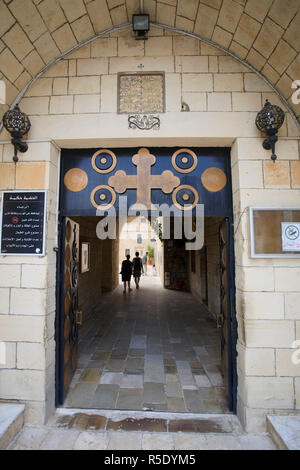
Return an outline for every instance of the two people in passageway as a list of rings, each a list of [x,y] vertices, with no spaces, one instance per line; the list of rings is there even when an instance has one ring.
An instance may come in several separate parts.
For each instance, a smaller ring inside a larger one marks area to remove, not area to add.
[[[121,273],[122,277],[122,281],[124,285],[123,293],[126,294],[126,289],[128,286],[128,292],[132,291],[131,286],[130,288],[131,276],[133,275],[136,285],[136,289],[139,289],[139,285],[140,279],[142,272],[144,272],[142,259],[139,256],[139,252],[136,252],[132,262],[130,259],[130,254],[126,255],[126,259],[122,262]]]

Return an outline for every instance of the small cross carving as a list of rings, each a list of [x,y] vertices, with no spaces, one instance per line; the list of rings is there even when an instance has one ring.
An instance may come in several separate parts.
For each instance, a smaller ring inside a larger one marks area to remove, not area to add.
[[[175,187],[177,187],[180,183],[180,179],[173,174],[172,171],[168,170],[163,171],[161,175],[151,175],[151,167],[156,161],[156,157],[150,153],[148,149],[142,148],[132,157],[132,161],[137,167],[137,175],[128,175],[122,170],[117,171],[114,175],[109,178],[108,184],[113,187],[117,193],[123,193],[128,189],[137,189],[137,198],[136,205],[143,204],[147,209],[151,209],[151,189],[160,189],[165,193],[171,193]]]

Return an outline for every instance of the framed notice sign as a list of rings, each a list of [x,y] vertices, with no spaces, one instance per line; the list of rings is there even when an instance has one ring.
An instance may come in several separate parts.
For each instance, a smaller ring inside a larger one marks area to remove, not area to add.
[[[251,250],[251,257],[256,258],[300,258],[300,207],[289,208],[275,207],[250,207],[250,228]]]
[[[0,251],[1,255],[30,255],[45,256],[45,250],[46,195],[45,191],[3,191],[2,196],[1,225],[0,232]]]

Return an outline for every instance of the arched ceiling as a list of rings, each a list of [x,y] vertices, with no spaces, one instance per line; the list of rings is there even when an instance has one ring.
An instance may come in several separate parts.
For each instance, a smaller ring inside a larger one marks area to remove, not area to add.
[[[133,13],[140,13],[141,5],[144,13],[149,13],[151,22],[178,28],[189,33],[194,33],[227,49],[250,64],[266,78],[286,98],[298,117],[300,113],[299,106],[292,103],[291,96],[294,91],[291,86],[294,80],[300,80],[300,0],[71,0],[0,0],[0,78],[6,82],[7,94],[7,105],[2,106],[2,112],[14,101],[19,92],[43,67],[68,50],[87,39],[107,29],[130,22]]]

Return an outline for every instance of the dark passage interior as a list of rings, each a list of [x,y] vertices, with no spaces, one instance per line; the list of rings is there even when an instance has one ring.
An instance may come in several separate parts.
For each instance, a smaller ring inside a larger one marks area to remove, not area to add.
[[[78,292],[79,309],[83,311],[83,322],[79,329],[77,365],[63,406],[77,408],[145,410],[201,413],[228,413],[227,397],[221,367],[221,348],[220,331],[217,327],[217,316],[220,312],[220,254],[218,230],[222,219],[214,217],[205,219],[205,246],[199,251],[186,251],[180,240],[168,240],[163,243],[157,240],[154,250],[155,276],[149,268],[147,276],[142,276],[139,291],[131,282],[132,292],[123,295],[123,288],[120,284],[119,240],[99,240],[96,235],[96,226],[99,219],[95,217],[71,217],[80,226],[79,246],[81,255],[79,259]],[[82,258],[82,244],[89,244],[90,254],[89,269],[81,271]]]

